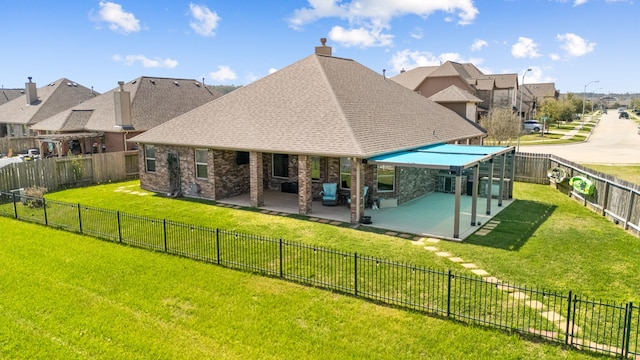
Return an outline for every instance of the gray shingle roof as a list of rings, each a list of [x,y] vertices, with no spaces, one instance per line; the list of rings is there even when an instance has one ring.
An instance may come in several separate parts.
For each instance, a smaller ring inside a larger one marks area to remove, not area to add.
[[[0,105],[2,105],[6,103],[23,95],[25,94],[24,89],[10,89],[0,88]]]
[[[161,124],[173,118],[221,96],[219,92],[206,87],[194,79],[160,78],[143,76],[128,82],[124,84],[124,90],[130,92],[132,117],[132,125],[136,131],[144,131]],[[114,92],[119,90],[119,86],[108,92],[74,107],[57,116],[46,120],[32,127],[36,130],[63,131],[76,131],[81,130],[111,132],[115,131],[116,120],[114,100]]]
[[[133,138],[135,142],[217,148],[236,150],[333,156],[351,156],[364,157],[431,144],[483,136],[483,132],[452,111],[424,97],[352,60],[314,54],[251,84],[226,95]]]
[[[404,86],[409,89],[414,90],[418,89],[418,88],[426,78],[438,68],[438,66],[426,66],[424,67],[418,67],[401,73],[391,78],[394,81]]]
[[[531,84],[526,84],[522,85],[525,92],[534,97],[539,98],[557,98],[557,91],[555,87],[555,83],[533,83]]]
[[[26,95],[23,95],[8,102],[0,107],[0,123],[24,124],[27,125],[35,124],[83,102],[93,98],[99,94],[85,87],[65,78],[62,78],[37,89],[38,102],[31,104],[27,103]]]
[[[473,102],[478,103],[482,102],[482,100],[457,86],[452,85],[447,88],[429,97],[429,99],[439,103],[464,102]]]

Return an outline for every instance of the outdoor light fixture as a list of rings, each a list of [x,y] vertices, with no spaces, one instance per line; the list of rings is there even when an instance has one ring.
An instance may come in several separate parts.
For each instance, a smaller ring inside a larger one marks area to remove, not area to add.
[[[596,80],[588,83],[584,86],[583,95],[583,105],[581,121],[581,128],[585,127],[584,126],[584,116],[585,112],[586,94],[586,90],[587,86],[593,83],[598,83],[599,81],[600,80]]]

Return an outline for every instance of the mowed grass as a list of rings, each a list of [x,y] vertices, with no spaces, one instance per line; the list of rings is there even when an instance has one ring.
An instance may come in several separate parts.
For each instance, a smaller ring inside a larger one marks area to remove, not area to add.
[[[583,164],[584,166],[597,171],[608,174],[612,175],[620,179],[636,184],[640,184],[640,165],[626,165],[624,166],[616,165],[588,164]],[[640,159],[637,160],[640,162]]]
[[[369,358],[382,359],[465,359],[589,359],[597,356],[564,349],[558,346],[528,341],[518,336],[378,305],[348,296],[181,258],[101,241],[84,236],[0,217],[0,263],[0,359],[343,359]]]
[[[494,218],[501,223],[486,236],[473,235],[463,243],[440,241],[438,247],[477,265],[502,281],[516,284],[566,292],[570,289],[579,295],[620,302],[640,302],[640,240],[562,193],[547,186],[521,183],[516,183],[514,196],[517,200]],[[337,250],[439,269],[448,269],[472,274],[461,266],[427,251],[405,239],[343,227],[326,225],[290,217],[267,215],[254,211],[229,209],[204,202],[166,198],[161,195],[149,195],[143,196],[121,191],[123,189],[143,193],[137,181],[56,192],[46,196],[51,199],[70,201],[205,226],[216,227],[289,240]]]

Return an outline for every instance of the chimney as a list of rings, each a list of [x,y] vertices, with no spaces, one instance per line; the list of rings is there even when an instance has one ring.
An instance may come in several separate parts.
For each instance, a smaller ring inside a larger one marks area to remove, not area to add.
[[[332,48],[328,46],[326,46],[326,38],[321,38],[320,40],[322,45],[320,46],[315,47],[315,54],[328,56],[332,56]]]
[[[36,84],[32,82],[32,77],[28,77],[28,83],[25,83],[25,87],[26,99],[28,105],[32,105],[36,103],[38,99],[37,92]]]
[[[116,126],[125,129],[132,129],[131,103],[130,96],[130,92],[124,90],[124,82],[118,80],[119,90],[114,92],[115,115],[116,119]]]

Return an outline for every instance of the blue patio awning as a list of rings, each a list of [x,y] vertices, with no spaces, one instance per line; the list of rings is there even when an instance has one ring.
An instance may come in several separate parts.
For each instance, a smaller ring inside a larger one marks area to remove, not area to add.
[[[448,144],[436,144],[419,148],[382,155],[372,157],[367,159],[375,164],[418,167],[438,169],[449,169],[453,167],[465,169],[496,156],[513,151],[514,147],[492,146],[456,145]]]

